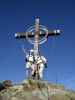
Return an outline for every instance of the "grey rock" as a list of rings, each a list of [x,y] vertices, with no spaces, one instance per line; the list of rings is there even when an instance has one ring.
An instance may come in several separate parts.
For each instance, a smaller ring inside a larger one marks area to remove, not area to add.
[[[75,92],[71,91],[64,90],[66,89],[62,86],[54,84],[51,84],[47,82],[38,80],[25,80],[20,84],[14,85],[10,87],[9,87],[6,89],[1,91],[0,94],[0,100],[75,100]]]

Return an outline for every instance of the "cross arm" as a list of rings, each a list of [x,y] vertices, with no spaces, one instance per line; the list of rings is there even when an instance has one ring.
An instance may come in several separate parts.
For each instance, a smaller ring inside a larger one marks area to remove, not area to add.
[[[15,34],[15,38],[18,39],[22,39],[26,38],[26,32],[18,32],[16,33]],[[33,34],[32,33],[28,33],[29,38],[30,37],[33,37]]]
[[[29,38],[30,36],[30,38],[34,37],[34,33],[30,33],[22,32],[19,32],[15,33],[15,38],[18,39],[26,39],[26,35],[27,33]],[[58,29],[56,30],[49,30],[47,33],[47,37],[52,36],[56,36],[61,35],[59,34],[63,31]],[[44,36],[46,35],[46,33],[41,33],[39,34],[41,38],[41,36]]]
[[[56,29],[57,30],[52,30],[48,31],[48,36],[56,36],[61,35],[59,34],[63,31],[62,30]]]

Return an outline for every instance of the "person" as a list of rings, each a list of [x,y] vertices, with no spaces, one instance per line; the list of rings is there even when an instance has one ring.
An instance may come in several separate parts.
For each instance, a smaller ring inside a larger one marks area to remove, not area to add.
[[[32,48],[26,56],[26,70],[27,68],[26,73],[29,78],[30,74],[32,77],[34,73],[34,50]]]
[[[39,78],[42,79],[43,78],[43,74],[44,68],[48,67],[47,66],[47,61],[45,57],[43,56],[41,56],[39,55],[36,60],[36,62],[38,69]]]

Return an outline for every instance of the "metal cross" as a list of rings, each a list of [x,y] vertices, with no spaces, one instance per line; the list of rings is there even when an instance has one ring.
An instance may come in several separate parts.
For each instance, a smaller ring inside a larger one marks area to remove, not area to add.
[[[39,43],[40,37],[43,37],[48,38],[50,36],[56,36],[60,35],[61,31],[61,30],[58,29],[54,30],[46,30],[45,32],[41,33],[40,28],[41,27],[39,23],[39,18],[36,18],[35,21],[35,26],[33,27],[35,31],[33,32],[35,33],[28,31],[30,32],[19,32],[15,33],[15,38],[18,39],[26,39],[26,36],[28,36],[30,38],[34,38],[34,54],[35,56],[39,54]],[[26,35],[27,33],[29,35]]]

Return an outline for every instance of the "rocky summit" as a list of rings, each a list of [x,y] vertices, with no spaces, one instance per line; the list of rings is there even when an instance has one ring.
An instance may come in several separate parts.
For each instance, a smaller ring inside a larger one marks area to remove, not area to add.
[[[0,91],[0,100],[75,100],[75,92],[70,90],[67,90],[63,87],[65,86],[59,85],[58,85],[46,82],[46,81],[37,80],[33,80],[29,79],[30,80],[25,80],[22,82],[20,83],[22,84],[17,84],[9,86],[9,87],[4,89]]]

